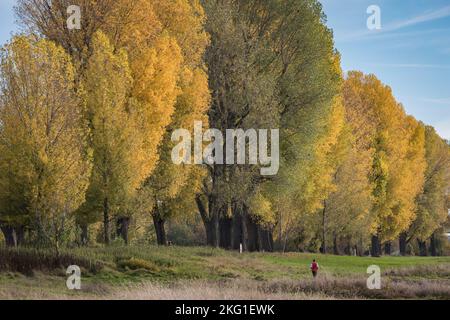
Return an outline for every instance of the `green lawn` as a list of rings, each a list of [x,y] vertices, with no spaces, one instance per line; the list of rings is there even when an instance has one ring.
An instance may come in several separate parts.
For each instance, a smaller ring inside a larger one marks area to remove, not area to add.
[[[415,281],[423,279],[450,281],[450,257],[387,257],[377,258],[340,256],[294,253],[239,253],[209,248],[197,247],[191,248],[144,246],[138,247],[80,248],[69,250],[63,253],[63,266],[51,269],[41,265],[31,273],[25,274],[13,269],[6,264],[0,265],[0,287],[26,292],[38,291],[38,296],[43,293],[51,295],[60,292],[66,292],[65,283],[66,276],[65,269],[69,264],[81,264],[85,294],[94,296],[115,287],[134,285],[147,282],[169,285],[181,281],[210,281],[216,283],[231,281],[252,281],[256,283],[269,283],[275,281],[307,281],[311,278],[309,266],[313,258],[318,260],[322,276],[337,279],[364,279],[368,266],[375,265],[380,267],[383,274],[405,281]],[[25,254],[36,255],[35,251],[22,249],[14,252],[12,259],[20,259]],[[14,261],[9,264],[20,264],[20,261]],[[46,253],[46,260],[52,254]],[[0,289],[0,299],[2,294]]]
[[[318,260],[322,272],[335,276],[356,274],[365,275],[368,267],[372,265],[378,265],[383,273],[400,268],[448,264],[450,265],[450,257],[385,257],[377,258],[324,255],[297,253],[246,253],[242,254],[216,249],[197,247],[193,248],[148,246],[150,247],[129,247],[86,249],[74,249],[72,254],[94,261],[101,261],[106,267],[94,277],[104,277],[117,280],[124,278],[133,280],[143,277],[161,281],[172,281],[176,279],[215,279],[238,278],[264,279],[310,277],[309,267],[313,258]],[[138,262],[145,262],[141,267]]]
[[[336,275],[358,274],[365,273],[368,267],[372,265],[376,265],[380,267],[383,272],[399,268],[405,268],[412,267],[433,265],[450,264],[450,257],[382,257],[378,258],[364,257],[337,256],[329,255],[297,254],[281,254],[279,255],[268,255],[262,258],[265,260],[275,264],[302,269],[306,265],[313,259],[317,259],[320,266],[323,271]]]

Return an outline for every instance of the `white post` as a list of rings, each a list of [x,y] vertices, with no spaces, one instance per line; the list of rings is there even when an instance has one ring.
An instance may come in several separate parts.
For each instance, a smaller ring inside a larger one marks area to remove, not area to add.
[[[243,246],[241,242],[240,247],[240,254],[244,253],[243,252]]]

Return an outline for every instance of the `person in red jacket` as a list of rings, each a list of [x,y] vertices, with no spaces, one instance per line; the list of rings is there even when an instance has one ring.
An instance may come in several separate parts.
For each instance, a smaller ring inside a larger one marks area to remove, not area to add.
[[[315,259],[314,259],[310,267],[311,270],[314,278],[316,278],[319,270],[319,265],[316,261]]]

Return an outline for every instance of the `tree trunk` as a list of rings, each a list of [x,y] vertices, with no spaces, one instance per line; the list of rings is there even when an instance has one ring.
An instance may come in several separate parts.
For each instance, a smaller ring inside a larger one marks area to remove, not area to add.
[[[327,221],[326,216],[326,207],[327,209],[326,201],[324,201],[324,206],[322,214],[322,243],[321,250],[323,254],[327,254],[326,233],[326,225]]]
[[[270,252],[274,252],[274,246],[273,231],[269,231],[268,236],[269,244],[270,248]]]
[[[214,247],[219,248],[220,246],[220,226],[219,222],[220,216],[220,210],[219,210],[216,208],[214,208],[213,212],[212,225],[212,229],[213,237],[212,235],[213,245]]]
[[[212,247],[214,246],[214,242],[213,237],[214,233],[213,230],[213,226],[211,222],[209,221],[203,221],[204,226],[205,230],[206,238],[206,245]]]
[[[426,241],[422,241],[418,239],[417,238],[417,242],[419,247],[419,252],[420,256],[426,256],[428,255],[427,244],[426,246]]]
[[[6,246],[9,247],[16,247],[17,245],[17,241],[15,232],[13,227],[4,225],[3,224],[0,228],[3,233],[5,240]]]
[[[272,231],[268,229],[261,228],[261,233],[260,231],[261,239],[261,243],[262,247],[261,250],[268,252],[273,252],[273,240]]]
[[[361,257],[364,256],[364,248],[363,241],[362,237],[360,237],[358,243],[357,247],[356,245],[357,255]]]
[[[22,246],[25,242],[25,227],[21,225],[15,228],[16,238],[16,242],[17,246]]]
[[[86,224],[82,224],[84,225],[80,225],[81,232],[80,233],[81,246],[87,246],[89,242],[89,238],[88,225]]]
[[[247,218],[247,214],[244,212],[242,212],[241,222],[242,238],[242,245],[243,251],[248,251],[248,236],[247,221],[246,223]]]
[[[214,246],[214,237],[213,239],[214,234],[212,221],[200,196],[201,195],[197,195],[195,201],[196,199],[197,206],[204,225],[206,237],[206,245],[209,246]]]
[[[208,206],[209,216],[211,220],[211,224],[213,247],[220,248],[220,225],[221,211],[222,209],[219,203],[217,195],[221,192],[221,188],[219,184],[219,179],[224,176],[224,170],[225,170],[224,166],[214,166],[212,176],[212,191],[210,195],[209,193],[208,200]]]
[[[374,235],[372,236],[371,247],[371,253],[372,257],[380,257],[381,253],[380,246],[381,248],[380,243],[378,235]]]
[[[400,255],[405,256],[406,256],[407,240],[407,234],[408,233],[404,232],[400,234],[399,241],[399,245]]]
[[[333,251],[334,255],[340,255],[340,252],[337,240],[337,236],[334,232],[333,237]]]
[[[385,243],[384,248],[385,255],[391,255],[392,248],[392,244],[391,241],[389,241]]]
[[[258,250],[258,232],[256,223],[254,222],[248,214],[246,214],[247,233],[247,250],[250,252],[254,252]]]
[[[286,253],[286,252],[288,248],[287,245],[288,247],[289,231],[291,230],[287,229],[285,233],[282,247],[282,252],[285,253]]]
[[[435,257],[438,256],[437,244],[436,235],[437,234],[433,233],[430,239],[430,252],[431,256]]]
[[[106,245],[109,245],[111,241],[110,234],[110,226],[109,207],[108,198],[104,198],[103,212],[104,232],[104,241]]]
[[[351,256],[352,254],[352,247],[350,242],[347,238],[346,241],[344,250],[345,254],[346,255]]]
[[[263,235],[264,231],[263,231],[261,226],[257,225],[257,249],[260,253],[261,252],[265,251],[264,247],[263,238],[264,237]]]
[[[219,222],[220,215],[220,211],[217,207],[216,198],[210,195],[208,198],[208,211],[206,208],[201,199],[200,195],[196,195],[196,201],[198,209],[203,221],[207,238],[207,245],[218,248],[220,244],[220,220]]]
[[[282,219],[282,215],[280,211],[278,217],[278,223],[277,221],[278,227],[278,232],[277,249],[275,250],[282,251],[283,249],[283,240]]]
[[[231,247],[232,227],[233,223],[232,219],[229,218],[224,216],[223,214],[220,220],[220,247],[226,249],[230,249]]]
[[[124,241],[127,246],[129,243],[129,230],[130,218],[128,217],[122,217],[117,219],[117,235],[121,237]]]
[[[153,220],[157,238],[157,244],[161,246],[163,246],[167,245],[167,242],[165,228],[165,220],[156,212],[155,211],[153,215]]]
[[[231,238],[231,248],[234,250],[238,250],[240,249],[240,245],[242,242],[242,217],[241,213],[237,210],[233,213],[232,225]]]

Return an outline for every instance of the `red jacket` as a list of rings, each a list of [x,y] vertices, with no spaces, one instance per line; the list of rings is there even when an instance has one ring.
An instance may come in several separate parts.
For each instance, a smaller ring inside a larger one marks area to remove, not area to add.
[[[319,270],[319,266],[318,263],[314,262],[311,264],[311,270],[313,271],[317,271]]]

